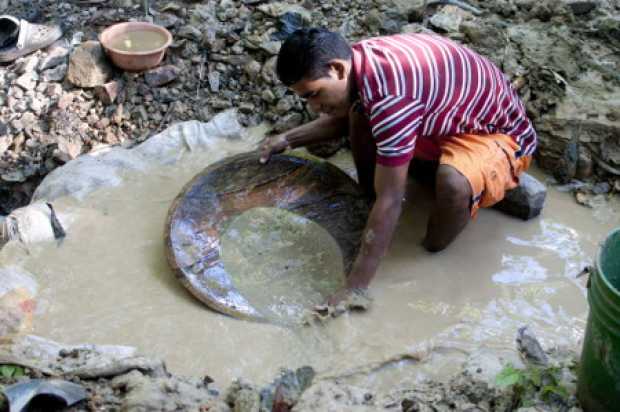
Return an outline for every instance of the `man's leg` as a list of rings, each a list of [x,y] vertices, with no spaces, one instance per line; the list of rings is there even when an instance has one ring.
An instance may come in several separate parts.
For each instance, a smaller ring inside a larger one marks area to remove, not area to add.
[[[376,146],[373,139],[370,125],[366,116],[363,111],[359,102],[353,104],[349,114],[349,137],[354,161],[358,177],[358,181],[365,193],[374,198],[375,197],[374,186],[374,178],[376,155]]]
[[[423,244],[428,251],[437,252],[442,250],[451,243],[467,224],[471,217],[471,211],[470,207],[472,196],[472,190],[469,181],[455,168],[446,164],[440,164],[437,170],[435,187],[436,191],[435,203],[427,225],[427,232]]]

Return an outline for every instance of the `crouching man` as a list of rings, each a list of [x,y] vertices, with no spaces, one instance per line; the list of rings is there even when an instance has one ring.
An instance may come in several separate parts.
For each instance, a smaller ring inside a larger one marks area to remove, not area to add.
[[[409,166],[413,158],[437,163],[435,180],[436,200],[429,219],[423,245],[430,252],[440,251],[452,242],[481,207],[489,207],[503,199],[505,192],[517,186],[520,174],[527,169],[537,143],[536,133],[517,94],[503,74],[493,63],[469,49],[440,36],[424,34],[405,34],[367,39],[350,46],[339,34],[322,29],[297,30],[282,45],[277,62],[277,73],[280,80],[307,102],[312,110],[321,114],[318,119],[266,140],[261,149],[261,162],[267,162],[272,154],[291,148],[312,144],[348,135],[360,185],[375,199],[364,233],[359,254],[347,279],[346,288],[332,297],[329,302],[334,304],[345,297],[349,290],[368,287],[390,243],[401,212]]]

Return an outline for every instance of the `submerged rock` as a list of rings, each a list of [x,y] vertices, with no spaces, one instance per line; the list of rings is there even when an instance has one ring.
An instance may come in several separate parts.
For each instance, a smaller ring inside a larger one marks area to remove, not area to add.
[[[547,190],[545,185],[527,173],[523,173],[520,177],[520,183],[516,188],[507,192],[504,199],[494,206],[494,208],[513,216],[526,220],[532,219],[540,214],[543,208],[546,197]]]

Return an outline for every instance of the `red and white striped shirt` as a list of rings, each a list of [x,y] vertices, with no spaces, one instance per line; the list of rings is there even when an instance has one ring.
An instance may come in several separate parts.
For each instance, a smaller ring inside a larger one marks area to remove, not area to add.
[[[533,154],[538,140],[535,131],[516,92],[502,72],[490,61],[467,48],[441,36],[424,34],[400,34],[392,36],[372,38],[353,44],[353,69],[362,103],[369,120],[377,147],[377,163],[388,166],[402,165],[411,159],[416,151],[416,157],[439,158],[439,140],[443,137],[465,133],[478,134],[502,133],[513,137],[520,147],[515,157]]]

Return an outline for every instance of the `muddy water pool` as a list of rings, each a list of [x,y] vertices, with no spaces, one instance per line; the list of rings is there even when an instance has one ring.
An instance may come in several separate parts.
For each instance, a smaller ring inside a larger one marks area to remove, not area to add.
[[[231,142],[200,157],[187,157],[180,166],[127,176],[124,186],[100,190],[82,202],[61,198],[54,206],[63,214],[71,216],[65,241],[25,247],[10,243],[0,253],[1,263],[21,266],[36,275],[40,285],[33,333],[62,342],[134,345],[143,353],[165,359],[171,372],[192,375],[210,375],[220,388],[239,375],[258,383],[270,381],[279,368],[311,365],[324,374],[344,371],[437,344],[451,351],[466,351],[478,346],[513,347],[516,328],[529,323],[544,343],[577,345],[584,328],[587,308],[583,278],[574,278],[592,260],[598,245],[608,231],[620,222],[620,209],[615,202],[596,213],[575,203],[569,195],[550,189],[543,216],[528,223],[485,209],[448,250],[433,255],[420,246],[433,194],[413,182],[409,186],[404,210],[392,245],[370,290],[375,302],[369,313],[345,315],[323,326],[290,328],[237,320],[210,311],[188,293],[170,272],[164,255],[163,228],[168,207],[183,185],[202,168],[223,156],[249,150],[250,142]],[[342,151],[333,161],[347,172],[353,171],[350,156]],[[323,246],[330,251],[329,240]]]

